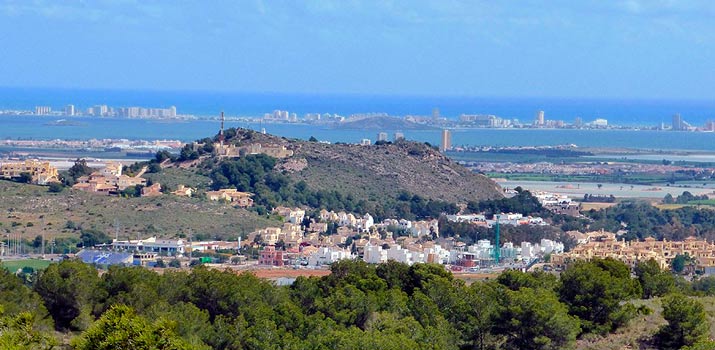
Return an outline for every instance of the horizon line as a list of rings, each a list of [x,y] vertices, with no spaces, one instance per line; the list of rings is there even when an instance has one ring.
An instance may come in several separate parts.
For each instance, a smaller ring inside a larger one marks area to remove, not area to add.
[[[645,101],[649,102],[664,101],[673,101],[706,102],[715,103],[715,98],[699,97],[670,97],[618,96],[582,96],[522,95],[486,95],[464,94],[410,93],[388,93],[380,92],[376,93],[358,92],[312,92],[290,91],[260,91],[234,90],[218,89],[214,90],[206,89],[176,89],[154,88],[147,87],[135,88],[85,87],[50,86],[14,86],[0,85],[0,90],[53,90],[78,91],[138,92],[167,93],[182,93],[244,95],[309,96],[330,96],[376,98],[433,98],[456,99],[514,99],[535,100],[539,99],[550,100],[591,100],[630,101]]]

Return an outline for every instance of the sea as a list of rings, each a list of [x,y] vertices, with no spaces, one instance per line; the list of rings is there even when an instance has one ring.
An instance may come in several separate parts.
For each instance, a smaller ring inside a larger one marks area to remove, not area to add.
[[[496,97],[329,95],[187,91],[97,90],[34,88],[0,88],[0,110],[34,110],[34,106],[49,106],[54,110],[60,110],[72,103],[78,110],[101,104],[115,107],[134,106],[164,108],[175,105],[179,114],[197,116],[197,120],[169,121],[82,117],[0,116],[0,139],[99,139],[106,138],[147,139],[174,139],[189,141],[215,135],[219,129],[218,114],[224,110],[229,117],[256,117],[279,109],[302,115],[308,113],[328,113],[346,116],[361,113],[386,113],[393,116],[430,115],[436,107],[445,118],[457,118],[461,114],[491,114],[530,123],[538,110],[544,110],[546,118],[571,122],[579,116],[585,123],[600,117],[612,125],[651,127],[670,123],[674,114],[679,113],[683,120],[693,125],[701,125],[710,120],[715,120],[715,101],[689,100],[638,100],[547,98],[500,98]],[[493,129],[452,130],[452,145],[457,146],[538,146],[572,144],[583,147],[631,148],[661,150],[715,151],[715,133],[641,130]],[[228,121],[225,127],[243,127],[291,138],[307,139],[311,137],[330,142],[358,142],[365,138],[374,140],[379,132],[387,132],[391,139],[395,132],[402,132],[408,139],[435,144],[440,143],[440,130],[345,130],[311,125],[254,123]],[[57,119],[69,119],[71,125],[49,125]]]

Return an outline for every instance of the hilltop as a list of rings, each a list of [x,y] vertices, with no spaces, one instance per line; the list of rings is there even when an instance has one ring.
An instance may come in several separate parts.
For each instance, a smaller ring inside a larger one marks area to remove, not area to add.
[[[291,140],[244,129],[229,129],[226,133],[226,147],[242,151],[234,151],[239,153],[258,144],[262,145],[264,150],[271,146],[275,153],[284,149],[287,155],[277,160],[274,170],[285,176],[294,183],[304,183],[312,191],[334,191],[360,199],[372,202],[388,201],[399,196],[416,195],[428,200],[460,203],[499,198],[503,196],[500,188],[496,183],[484,176],[472,172],[443,155],[428,144],[402,140],[395,143],[386,142],[373,145],[361,145],[338,143],[334,144],[297,140]],[[229,161],[234,158],[212,156],[204,163],[215,169],[221,161]]]
[[[461,166],[427,145],[420,143],[406,141],[393,144],[386,144],[366,146],[343,144],[331,145],[318,143],[300,142],[295,157],[307,160],[307,167],[292,174],[296,179],[305,181],[310,187],[326,189],[339,189],[355,195],[370,197],[385,195],[396,195],[404,191],[427,198],[451,202],[464,203],[470,200],[480,200],[501,198],[501,191],[497,184],[483,175],[476,174]]]

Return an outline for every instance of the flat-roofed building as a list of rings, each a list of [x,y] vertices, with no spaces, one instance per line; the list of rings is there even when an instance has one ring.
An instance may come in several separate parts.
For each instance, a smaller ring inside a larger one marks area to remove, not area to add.
[[[159,239],[156,237],[151,237],[143,240],[130,240],[126,241],[118,240],[114,240],[111,244],[112,247],[117,250],[137,252],[153,252],[161,254],[172,255],[185,254],[185,241],[181,239]]]
[[[443,129],[442,132],[441,136],[441,140],[440,151],[442,151],[443,152],[452,148],[451,141],[451,134],[450,130],[446,129]]]
[[[280,250],[276,250],[274,246],[266,246],[260,253],[259,261],[259,265],[278,266],[284,266],[283,257],[284,252]]]

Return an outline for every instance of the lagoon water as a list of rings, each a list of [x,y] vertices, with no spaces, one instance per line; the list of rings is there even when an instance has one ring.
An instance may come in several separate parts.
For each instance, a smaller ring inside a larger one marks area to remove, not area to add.
[[[396,116],[415,115],[431,115],[433,108],[439,108],[442,116],[455,118],[462,114],[491,114],[508,119],[517,119],[527,123],[533,120],[537,111],[543,110],[547,119],[562,120],[573,123],[575,117],[581,117],[585,123],[598,118],[604,118],[614,125],[633,125],[656,126],[662,123],[669,125],[675,113],[680,113],[683,119],[693,125],[703,125],[707,119],[715,119],[715,100],[640,100],[532,97],[526,98],[449,96],[391,96],[369,95],[327,94],[322,95],[306,94],[181,91],[104,90],[96,89],[22,88],[0,88],[0,109],[33,110],[35,106],[48,106],[55,110],[59,110],[72,103],[79,111],[99,104],[117,107],[129,106],[162,107],[176,106],[179,113],[201,116],[216,116],[222,109],[230,116],[261,116],[276,109],[284,110],[301,115],[308,113],[335,113],[345,116],[357,113],[381,112]]]
[[[643,130],[582,130],[550,129],[464,129],[452,131],[452,145],[529,146],[574,144],[583,147],[608,147],[650,149],[715,151],[715,133],[659,131]],[[54,126],[45,125],[58,117],[18,116],[0,116],[0,139],[35,139],[39,140],[66,139],[84,140],[89,139],[118,138],[151,140],[158,139],[176,139],[184,141],[190,141],[215,135],[220,127],[219,121],[202,119],[179,122],[168,122],[148,120],[78,117],[68,119],[76,121],[78,125]],[[264,128],[269,133],[290,138],[309,139],[312,135],[320,140],[332,142],[358,142],[364,138],[375,140],[378,132],[387,131],[391,140],[396,131],[403,132],[408,139],[439,145],[441,132],[437,129],[423,130],[341,130],[310,125],[292,124],[251,124],[228,121],[226,127],[242,127],[257,130]]]
[[[670,194],[675,197],[681,194],[685,191],[688,191],[695,195],[713,194],[715,189],[711,183],[701,187],[702,184],[680,184],[676,186],[668,186],[667,184],[647,185],[637,185],[613,183],[600,183],[601,187],[598,187],[599,183],[588,182],[584,183],[576,183],[544,181],[498,181],[498,184],[504,188],[514,188],[519,186],[534,191],[543,191],[564,194],[574,198],[582,198],[586,194],[600,195],[607,196],[613,195],[618,198],[643,198],[662,199],[666,194]]]
[[[444,117],[456,118],[461,114],[493,114],[503,118],[516,118],[527,123],[533,120],[536,111],[544,110],[547,119],[560,119],[571,123],[577,115],[585,122],[598,118],[607,118],[610,124],[653,126],[670,123],[672,114],[680,113],[684,120],[694,125],[702,125],[706,120],[715,119],[715,101],[638,100],[546,98],[501,98],[418,96],[324,95],[258,93],[96,90],[38,88],[0,88],[0,110],[34,110],[34,106],[48,106],[55,110],[61,110],[68,104],[73,104],[79,111],[102,103],[109,106],[177,107],[179,114],[216,117],[220,110],[225,110],[228,116],[260,116],[277,108],[301,115],[308,113],[336,113],[346,116],[356,113],[382,112],[397,116],[414,115],[429,115],[436,106]],[[0,116],[0,139],[81,139],[104,138],[151,139],[176,139],[188,141],[215,135],[220,127],[218,121],[205,119],[183,122],[77,117]],[[475,129],[477,130],[453,130],[452,145],[464,145],[521,146],[574,144],[584,147],[615,147],[649,149],[673,149],[715,151],[715,133],[697,133],[654,131],[612,130],[573,130]],[[331,142],[358,142],[364,138],[375,140],[379,131],[389,132],[391,140],[396,131],[403,132],[408,139],[438,144],[440,140],[440,130],[340,130],[306,125],[284,124],[251,124],[228,122],[227,127],[245,127],[287,137],[306,139],[312,137]],[[44,124],[66,117],[80,125],[49,126]]]

